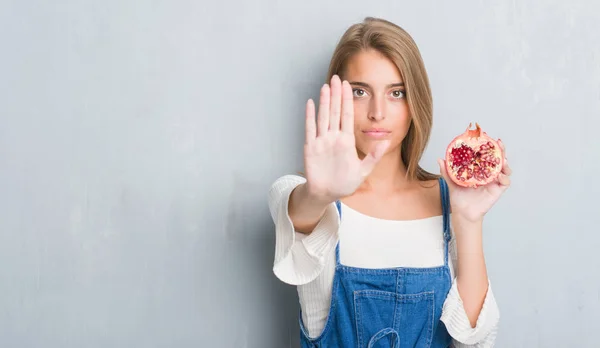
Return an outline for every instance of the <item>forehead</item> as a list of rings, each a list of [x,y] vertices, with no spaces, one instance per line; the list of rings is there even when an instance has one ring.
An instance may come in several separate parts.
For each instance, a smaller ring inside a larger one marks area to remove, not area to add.
[[[403,82],[401,74],[398,68],[392,61],[376,50],[369,50],[367,51],[362,51],[354,55],[348,60],[345,71],[344,78],[350,81],[366,82],[372,85],[385,85]]]

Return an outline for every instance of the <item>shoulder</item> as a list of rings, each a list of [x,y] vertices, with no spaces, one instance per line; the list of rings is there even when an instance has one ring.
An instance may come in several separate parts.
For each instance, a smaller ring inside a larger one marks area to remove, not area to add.
[[[430,180],[424,180],[419,183],[423,194],[427,197],[427,201],[435,205],[441,205],[441,190],[440,183],[438,179],[432,179]]]

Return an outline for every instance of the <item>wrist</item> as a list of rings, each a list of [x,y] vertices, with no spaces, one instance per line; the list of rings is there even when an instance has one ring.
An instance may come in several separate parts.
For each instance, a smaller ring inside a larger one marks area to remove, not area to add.
[[[475,255],[483,255],[483,238],[482,227],[483,223],[482,220],[474,221],[467,219],[457,218],[453,216],[452,219],[452,225],[456,241],[458,255],[463,258],[467,255],[475,256]]]
[[[459,215],[452,214],[452,220],[451,218],[452,227],[458,243],[462,243],[465,239],[471,242],[474,242],[481,239],[482,235],[483,223],[483,219],[472,219]]]
[[[452,222],[454,227],[462,229],[474,229],[481,228],[483,224],[483,216],[479,217],[473,217],[465,215],[458,213],[452,213]]]
[[[310,195],[305,183],[303,183],[295,187],[290,193],[288,205],[288,213],[296,231],[304,233],[311,233],[316,227],[323,217],[327,210],[329,203],[322,199]]]
[[[479,212],[474,212],[473,209],[465,208],[460,209],[459,207],[452,206],[451,208],[452,218],[455,219],[463,224],[469,224],[473,225],[482,224],[484,219],[485,213],[483,215]]]
[[[302,185],[300,189],[302,190],[305,197],[310,201],[318,205],[326,206],[331,203],[336,202],[337,198],[331,196],[326,190],[316,189],[308,181]]]

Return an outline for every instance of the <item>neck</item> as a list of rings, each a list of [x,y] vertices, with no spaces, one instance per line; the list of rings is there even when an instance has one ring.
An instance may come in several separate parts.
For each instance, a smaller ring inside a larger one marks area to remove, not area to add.
[[[363,189],[380,191],[379,190],[387,191],[404,188],[409,184],[409,180],[406,176],[407,170],[406,166],[402,162],[400,148],[390,152],[384,155],[364,182],[362,187]]]

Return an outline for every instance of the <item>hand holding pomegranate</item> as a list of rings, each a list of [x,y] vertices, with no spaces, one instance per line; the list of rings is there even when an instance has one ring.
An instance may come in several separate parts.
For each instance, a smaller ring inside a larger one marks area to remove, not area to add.
[[[306,138],[304,148],[304,159],[306,182],[307,189],[310,194],[325,201],[331,202],[351,194],[357,189],[370,173],[389,145],[389,141],[380,141],[362,161],[358,156],[355,145],[353,95],[351,85],[346,81],[342,82],[337,75],[332,77],[330,88],[326,83],[321,90],[317,122],[315,122],[315,106],[312,100],[307,101],[306,112]]]
[[[471,124],[464,133],[453,139],[446,151],[445,160],[439,159],[440,170],[442,175],[448,184],[450,193],[450,200],[453,216],[458,216],[472,222],[481,221],[486,214],[509,186],[512,171],[507,163],[504,145],[501,140],[492,139],[476,124],[476,130],[470,130]]]

